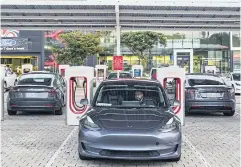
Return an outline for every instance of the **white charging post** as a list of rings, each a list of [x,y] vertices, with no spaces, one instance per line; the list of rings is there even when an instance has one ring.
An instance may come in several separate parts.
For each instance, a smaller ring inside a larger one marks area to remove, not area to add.
[[[66,113],[66,121],[67,125],[79,125],[79,118],[82,117],[85,112],[88,108],[88,105],[79,107],[81,99],[88,99],[89,104],[92,101],[93,97],[93,89],[94,73],[94,69],[93,67],[81,66],[70,66],[72,67],[67,67],[65,70],[65,78],[67,82],[67,94]],[[75,90],[75,86],[76,86],[75,80],[79,80],[77,79],[81,79],[86,81],[86,85],[85,88],[79,88]],[[80,91],[82,90],[85,89],[83,97],[77,101],[75,101],[75,93],[79,93],[76,91]]]
[[[107,66],[105,65],[97,65],[95,66],[96,80],[96,87],[98,87],[101,82],[107,78]]]
[[[23,64],[22,67],[22,74],[28,73],[33,71],[33,65],[31,64]],[[27,72],[26,73],[26,71],[27,71]]]
[[[69,65],[59,65],[59,71],[58,71],[61,76],[65,77],[65,69],[69,67]]]
[[[174,113],[178,116],[180,120],[182,125],[184,125],[185,109],[185,69],[177,66],[173,66],[169,67],[159,68],[156,69],[157,75],[157,80],[159,80],[163,86],[164,89],[167,89],[167,81],[171,79],[175,90],[174,93],[174,99],[171,99],[174,100],[178,100],[181,104],[180,106],[173,108]],[[169,99],[171,100],[170,98]]]
[[[141,65],[133,65],[132,68],[132,74],[133,78],[142,78],[143,76],[143,66]]]

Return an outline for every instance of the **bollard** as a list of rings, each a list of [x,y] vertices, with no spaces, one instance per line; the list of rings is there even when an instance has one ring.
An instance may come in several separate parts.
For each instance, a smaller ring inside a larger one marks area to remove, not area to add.
[[[1,79],[1,106],[0,104],[1,108],[1,121],[4,121],[4,79]]]

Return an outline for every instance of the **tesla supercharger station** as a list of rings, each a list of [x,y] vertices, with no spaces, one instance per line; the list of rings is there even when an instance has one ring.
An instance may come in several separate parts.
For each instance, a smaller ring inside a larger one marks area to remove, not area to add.
[[[59,65],[59,74],[64,77],[65,77],[65,69],[69,67],[69,65]]]
[[[31,64],[23,64],[22,67],[22,74],[28,73],[33,71],[33,65]]]
[[[141,65],[133,65],[132,68],[132,74],[133,78],[142,78],[143,76],[143,66]]]
[[[88,106],[78,106],[80,103],[80,99],[76,103],[75,98],[75,94],[78,90],[75,89],[76,84],[75,80],[76,81],[79,79],[85,80],[86,84],[85,88],[78,88],[81,89],[85,89],[83,97],[80,98],[82,99],[87,98],[90,104],[93,98],[93,89],[94,73],[94,69],[93,67],[83,66],[74,66],[72,67],[67,67],[65,70],[65,78],[67,82],[67,94],[66,113],[66,121],[67,125],[79,125],[79,120],[83,115],[88,108]]]
[[[95,67],[96,81],[96,87],[98,87],[101,82],[106,79],[107,75],[107,66],[105,65],[96,65]]]
[[[180,120],[182,125],[184,125],[185,107],[185,69],[177,66],[170,66],[172,67],[167,67],[155,69],[157,70],[157,80],[159,80],[162,84],[164,89],[167,89],[168,87],[168,81],[172,80],[173,85],[175,89],[174,94],[173,93],[174,100],[178,100],[181,104],[180,106],[173,108],[174,113],[178,116]]]

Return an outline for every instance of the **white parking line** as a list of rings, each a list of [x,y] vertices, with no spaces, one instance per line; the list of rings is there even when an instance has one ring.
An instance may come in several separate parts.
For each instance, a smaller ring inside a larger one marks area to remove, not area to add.
[[[72,136],[77,129],[79,127],[75,127],[71,132],[60,146],[58,149],[51,158],[45,166],[46,167],[50,167],[52,165],[59,154],[64,148],[65,145]]]
[[[197,150],[197,148],[187,139],[188,138],[183,135],[184,142],[188,145],[197,156],[204,164],[206,167],[211,167],[210,163],[208,163],[204,156]]]

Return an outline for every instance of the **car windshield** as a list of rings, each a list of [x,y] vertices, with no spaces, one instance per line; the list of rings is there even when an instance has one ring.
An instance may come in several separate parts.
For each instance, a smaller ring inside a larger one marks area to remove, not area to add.
[[[233,76],[233,80],[236,81],[240,81],[240,74],[238,73],[234,73],[232,74]]]
[[[188,82],[190,86],[205,85],[225,85],[224,81],[221,78],[217,77],[209,77],[211,76],[200,77],[196,76],[195,78],[190,78],[189,77]]]
[[[120,73],[119,78],[132,78],[131,74],[129,73]],[[111,73],[110,75],[109,73],[108,79],[113,79],[117,78],[117,73]]]
[[[135,108],[139,107],[150,108],[165,107],[166,105],[162,90],[159,87],[155,86],[149,86],[131,85],[133,86],[127,85],[107,85],[109,86],[104,86],[101,88],[97,98],[95,102],[94,102],[96,106],[115,107],[121,108],[122,107],[130,107]]]
[[[50,86],[53,79],[54,75],[48,74],[25,74],[20,77],[17,85],[41,85]]]

